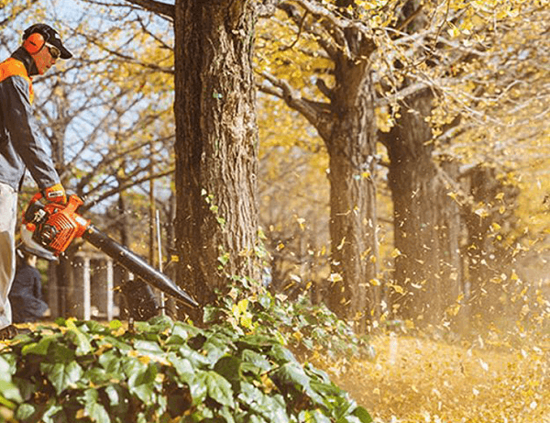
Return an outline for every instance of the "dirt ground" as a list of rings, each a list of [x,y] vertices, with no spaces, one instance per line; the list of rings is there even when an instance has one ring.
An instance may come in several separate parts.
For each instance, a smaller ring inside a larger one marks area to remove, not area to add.
[[[347,390],[354,399],[371,413],[376,422],[393,423],[498,423],[550,423],[550,349],[534,342],[522,342],[522,346],[488,345],[481,338],[471,343],[465,342],[448,343],[418,337],[391,334],[373,337],[372,342],[378,355],[374,361],[350,361],[339,363],[326,369],[340,386]]]

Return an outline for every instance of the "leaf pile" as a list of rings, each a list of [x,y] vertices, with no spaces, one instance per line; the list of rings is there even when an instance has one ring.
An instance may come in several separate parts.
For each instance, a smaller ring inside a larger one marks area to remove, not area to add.
[[[276,337],[236,331],[227,325],[201,329],[160,316],[148,322],[138,322],[132,331],[125,329],[121,322],[113,321],[108,326],[92,321],[60,320],[57,327],[39,326],[32,334],[18,336],[0,351],[0,421],[39,422],[186,422],[271,422],[368,423],[372,421],[367,411],[360,407],[329,379],[328,375],[309,364],[301,365],[290,351]]]
[[[363,406],[371,410],[375,422],[400,423],[506,423],[546,423],[550,422],[550,344],[548,338],[534,337],[526,333],[522,343],[513,345],[501,342],[504,335],[493,333],[494,337],[449,343],[426,336],[397,335],[393,334],[373,336],[372,342],[378,353],[375,362],[354,361],[337,375],[330,371],[333,380],[341,386]],[[315,361],[316,367],[327,368],[326,364]]]

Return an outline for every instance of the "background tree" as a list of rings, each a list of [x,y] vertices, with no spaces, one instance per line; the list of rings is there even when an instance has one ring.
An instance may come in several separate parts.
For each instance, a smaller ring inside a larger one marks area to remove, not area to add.
[[[375,48],[370,30],[359,22],[352,26],[347,19],[336,16],[315,1],[280,2],[280,8],[296,28],[297,41],[282,48],[289,49],[297,45],[296,51],[298,55],[302,52],[311,58],[310,53],[322,56],[325,60],[324,79],[319,77],[317,85],[324,97],[319,99],[317,92],[312,99],[304,98],[301,93],[279,75],[266,71],[262,73],[268,83],[262,86],[263,91],[280,97],[291,107],[303,114],[316,129],[324,142],[329,156],[330,205],[331,271],[329,292],[325,300],[342,318],[358,320],[358,330],[364,330],[371,315],[377,312],[380,298],[376,289],[378,250],[375,182],[375,121],[370,63],[368,59]],[[336,8],[346,15],[346,6],[341,2]],[[306,39],[301,39],[302,31],[308,34]],[[296,59],[291,59],[286,63],[291,64]]]

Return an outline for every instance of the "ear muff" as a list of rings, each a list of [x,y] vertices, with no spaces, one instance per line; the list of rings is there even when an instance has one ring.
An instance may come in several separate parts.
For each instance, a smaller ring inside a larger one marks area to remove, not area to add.
[[[39,52],[43,47],[46,41],[41,33],[31,33],[28,38],[24,41],[23,46],[29,54],[33,55]]]

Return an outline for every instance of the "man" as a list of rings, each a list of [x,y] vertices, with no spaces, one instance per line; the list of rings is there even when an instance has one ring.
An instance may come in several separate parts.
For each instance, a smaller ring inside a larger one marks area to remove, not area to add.
[[[32,104],[34,95],[31,76],[43,75],[55,64],[57,59],[68,59],[73,56],[63,45],[56,30],[45,24],[36,24],[24,30],[22,46],[15,51],[10,58],[0,64],[0,340],[11,338],[17,334],[17,330],[12,324],[11,308],[8,296],[15,272],[16,253],[15,248],[15,235],[17,216],[17,194],[21,187],[25,171],[29,169],[30,173],[47,201],[66,203],[66,195],[52,161],[45,148],[45,140],[38,130],[37,125],[32,115]]]
[[[37,256],[28,251],[24,245],[17,248],[17,262],[16,271],[9,295],[9,300],[12,310],[12,321],[15,323],[22,323],[35,322],[41,318],[48,308],[47,304],[42,298],[42,285],[40,272],[36,269]]]

